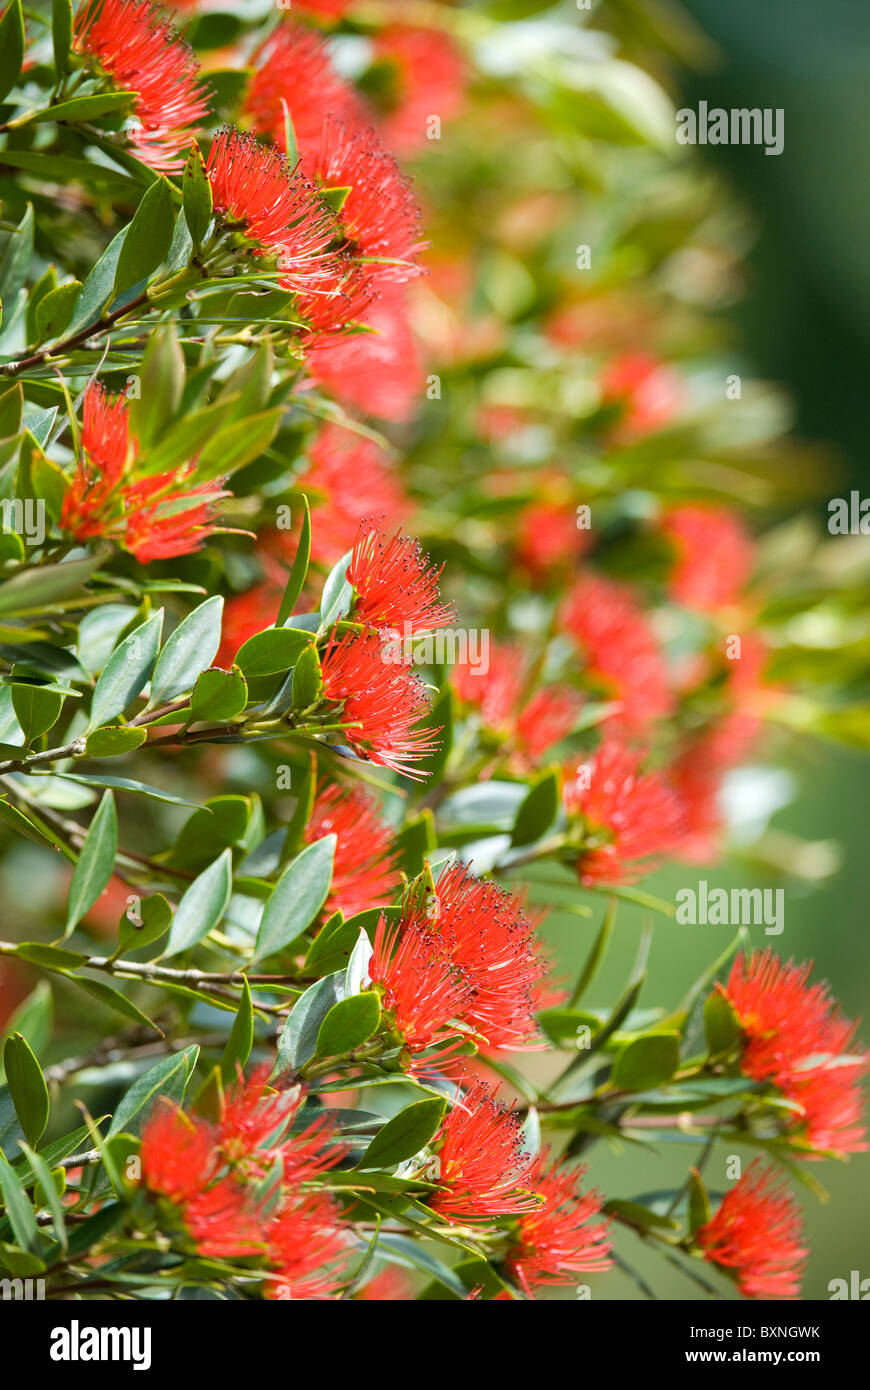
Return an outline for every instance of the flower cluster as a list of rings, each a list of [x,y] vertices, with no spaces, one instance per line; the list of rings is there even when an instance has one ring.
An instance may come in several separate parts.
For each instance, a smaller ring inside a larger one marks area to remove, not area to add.
[[[112,397],[100,384],[90,383],[84,395],[81,455],[62,502],[60,528],[79,542],[101,537],[115,539],[142,563],[196,552],[216,529],[213,519],[217,504],[226,494],[219,482],[192,483],[194,464],[160,473],[147,473],[147,462],[140,464],[138,442],[132,430],[130,404],[124,395]]]
[[[300,1090],[276,1093],[267,1086],[268,1066],[255,1071],[248,1080],[240,1078],[223,1099],[215,1122],[188,1113],[168,1101],[158,1103],[144,1130],[141,1149],[142,1181],[148,1191],[171,1202],[186,1235],[199,1255],[223,1259],[252,1259],[255,1268],[266,1268],[266,1297],[325,1298],[336,1291],[347,1254],[346,1233],[336,1204],[325,1190],[311,1184],[339,1161],[342,1149],[329,1139],[328,1125],[316,1120],[301,1129],[293,1128],[304,1098]]]

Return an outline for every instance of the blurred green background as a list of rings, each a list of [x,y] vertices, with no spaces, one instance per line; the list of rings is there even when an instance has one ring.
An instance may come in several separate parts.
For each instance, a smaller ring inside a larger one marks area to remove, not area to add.
[[[795,399],[798,435],[832,445],[839,467],[817,503],[817,525],[826,527],[826,500],[853,486],[868,494],[867,381],[870,364],[870,195],[866,157],[870,143],[870,7],[865,0],[728,0],[687,0],[684,7],[719,47],[716,66],[679,75],[681,104],[784,108],[785,150],[773,158],[754,147],[710,147],[698,152],[750,210],[758,232],[748,267],[748,289],[732,314],[754,372],[782,384]],[[787,888],[783,935],[765,938],[761,927],[751,931],[755,946],[772,945],[782,957],[812,958],[851,1017],[866,1015],[870,988],[870,936],[865,905],[870,895],[870,858],[866,846],[870,758],[858,751],[808,742],[776,760],[796,781],[797,801],[773,817],[772,826],[815,841],[838,841],[841,866],[821,887],[803,893]],[[827,1299],[830,1279],[870,1274],[867,1158],[858,1154],[849,1161],[804,1165],[831,1194],[827,1204],[799,1187],[811,1255],[803,1287],[804,1299]],[[657,917],[646,1002],[673,1005],[733,935],[729,927],[681,927]],[[701,1148],[676,1143],[659,1154],[626,1146],[616,1164],[602,1142],[588,1152],[589,1176],[611,1196],[626,1197],[677,1184]],[[645,914],[623,904],[609,957],[586,1002],[593,1006],[613,1001],[625,980]],[[702,1291],[629,1233],[619,1232],[615,1247],[661,1298],[696,1299]],[[760,882],[758,875],[736,863],[724,870],[673,867],[643,885],[672,902],[676,889],[706,878],[710,885]],[[565,973],[575,969],[598,924],[553,917],[547,929]],[[593,1296],[630,1300],[645,1296],[628,1275],[617,1271],[593,1281]],[[741,1149],[720,1143],[706,1171],[710,1187],[724,1186],[724,1155]]]

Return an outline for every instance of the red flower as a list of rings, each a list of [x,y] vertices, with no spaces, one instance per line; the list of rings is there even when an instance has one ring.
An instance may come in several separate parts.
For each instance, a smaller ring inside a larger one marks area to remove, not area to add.
[[[213,139],[206,166],[212,189],[215,213],[255,244],[251,249],[255,256],[276,256],[283,288],[295,293],[334,293],[346,273],[334,247],[340,230],[334,216],[313,186],[276,149],[262,145],[253,136],[225,126]]]
[[[263,1170],[269,1166],[282,1136],[298,1112],[301,1096],[299,1089],[278,1093],[269,1091],[267,1083],[270,1067],[264,1063],[247,1079],[241,1076],[225,1095],[221,1111],[219,1129],[220,1143],[225,1157],[232,1164],[260,1155],[256,1165]]]
[[[161,474],[136,477],[138,441],[130,434],[129,403],[124,396],[110,398],[99,383],[89,383],[84,396],[82,442],[83,450],[64,498],[59,526],[80,542],[98,536],[116,539],[142,563],[193,552],[200,548],[205,538],[215,530],[212,520],[215,504],[228,493],[222,490],[220,480],[184,488],[183,484],[191,474],[193,465]]]
[[[255,129],[285,149],[285,103],[292,122],[295,138],[300,151],[304,153],[319,140],[326,113],[340,120],[353,121],[366,118],[364,105],[352,87],[345,82],[334,69],[327,47],[315,33],[301,25],[286,21],[274,31],[255,53],[251,63],[254,70],[245,102],[245,112]]]
[[[185,1201],[204,1189],[213,1177],[217,1161],[216,1136],[211,1126],[188,1116],[178,1107],[162,1098],[155,1106],[143,1131],[141,1151],[142,1179],[149,1190],[168,1197],[177,1202]]]
[[[667,511],[662,521],[662,529],[676,549],[676,559],[669,583],[670,592],[678,602],[690,608],[713,611],[737,601],[750,576],[754,559],[752,543],[741,521],[735,514],[723,507],[696,504],[677,507]]]
[[[417,259],[427,244],[421,238],[419,205],[408,180],[381,142],[374,129],[359,122],[340,121],[330,115],[324,122],[318,139],[302,151],[301,166],[312,182],[323,188],[349,190],[337,215],[344,234],[346,252],[355,257],[373,258],[390,264],[365,265],[368,282],[404,281],[422,273]]]
[[[401,881],[392,844],[392,831],[380,818],[374,797],[361,786],[343,787],[327,785],[320,788],[305,831],[306,842],[311,843],[331,833],[337,837],[331,888],[324,910],[326,916],[340,909],[347,918],[391,899]]]
[[[207,1189],[193,1195],[184,1206],[185,1223],[200,1255],[213,1258],[246,1258],[257,1254],[264,1249],[261,1216],[248,1191],[231,1177],[224,1177]]]
[[[578,1274],[603,1271],[610,1267],[609,1222],[590,1220],[601,1211],[601,1198],[597,1192],[580,1193],[579,1182],[585,1169],[554,1165],[548,1168],[548,1154],[545,1149],[537,1159],[528,1177],[529,1186],[544,1200],[538,1208],[519,1217],[516,1237],[505,1259],[506,1267],[527,1294],[534,1286],[573,1283]]]
[[[808,1252],[800,1244],[802,1227],[800,1211],[784,1185],[777,1185],[777,1173],[773,1168],[763,1169],[759,1160],[755,1160],[733,1189],[727,1193],[711,1220],[697,1231],[696,1239],[707,1260],[726,1270],[734,1271],[738,1288],[746,1297],[791,1299],[798,1296],[803,1266]]]
[[[381,988],[384,1012],[389,1016],[404,1046],[413,1054],[421,1053],[436,1044],[442,1047],[439,1057],[451,1051],[459,1030],[451,1026],[471,1000],[472,990],[451,961],[444,932],[433,929],[421,912],[411,912],[404,915],[400,923],[388,927],[383,914],[379,921],[368,971],[371,982]]]
[[[339,706],[348,742],[357,755],[409,777],[421,779],[426,774],[415,769],[415,763],[430,756],[439,746],[433,730],[413,727],[429,713],[430,705],[426,689],[417,676],[384,661],[382,644],[376,635],[359,636],[351,634],[338,640],[333,636],[326,649],[322,663],[324,697]]]
[[[556,573],[565,571],[589,546],[589,531],[577,527],[577,508],[573,503],[543,501],[530,504],[523,509],[518,520],[517,551],[520,561],[536,584],[544,583]]]
[[[298,10],[320,16],[332,18],[337,18],[343,15],[355,4],[357,0],[294,0],[294,7]]]
[[[583,884],[623,881],[640,870],[636,862],[670,849],[678,840],[682,829],[682,810],[676,794],[658,774],[642,772],[643,756],[615,740],[605,740],[589,762],[567,770],[563,802],[569,815],[585,817],[588,847],[582,850],[576,867]]]
[[[409,508],[400,482],[383,451],[373,441],[335,425],[328,425],[318,433],[309,451],[310,465],[295,484],[316,508],[312,538],[312,556],[317,563],[332,565],[354,544],[362,518],[366,516],[382,516],[395,525]],[[316,495],[323,493],[323,502]]]
[[[342,337],[331,336],[315,337],[305,343],[307,365],[312,379],[346,408],[362,415],[402,423],[412,418],[423,392],[425,381],[409,321],[410,317],[405,287],[390,284],[383,286],[378,297],[365,312],[365,325],[369,331]]]
[[[466,663],[457,663],[451,676],[457,693],[464,702],[478,708],[485,726],[514,742],[527,761],[534,762],[569,734],[577,721],[583,701],[579,693],[565,686],[548,686],[538,691],[523,705],[523,693],[527,682],[526,665],[522,653],[513,645],[498,647],[490,645],[488,669]]]
[[[622,419],[615,433],[620,442],[629,443],[661,428],[672,420],[682,404],[684,392],[680,381],[667,365],[643,353],[627,353],[611,361],[602,375],[602,397],[606,404],[619,403],[623,409]]]
[[[857,1029],[831,998],[826,983],[809,984],[812,963],[781,962],[771,951],[762,951],[747,959],[741,954],[735,961],[726,987],[717,986],[730,1001],[745,1035],[741,1063],[744,1072],[755,1080],[772,1082],[781,1092],[803,1108],[791,1125],[803,1133],[811,1145],[843,1154],[865,1148],[860,1078],[866,1073],[870,1060],[864,1052],[848,1056]]]
[[[540,1005],[538,995],[547,967],[536,946],[533,923],[523,911],[517,899],[489,880],[475,878],[462,863],[444,869],[436,885],[433,925],[442,935],[451,960],[473,991],[463,1010],[462,1019],[492,1048],[515,1049],[534,1045],[537,1039],[536,1010]]]
[[[201,548],[206,537],[213,533],[212,517],[214,507],[220,499],[230,494],[214,483],[206,482],[180,491],[172,486],[188,478],[193,470],[183,468],[144,478],[130,484],[124,491],[124,502],[128,512],[124,543],[127,548],[141,564],[191,553]]]
[[[536,1210],[539,1205],[537,1197],[528,1191],[534,1158],[523,1146],[520,1117],[496,1099],[496,1093],[483,1083],[475,1082],[463,1093],[459,1093],[432,1142],[439,1159],[439,1183],[442,1189],[428,1202],[432,1209],[449,1221],[472,1223],[500,1216],[515,1216]]]
[[[88,0],[75,18],[74,48],[97,62],[118,89],[135,92],[133,107],[138,125],[129,137],[137,158],[159,173],[177,173],[183,166],[182,152],[191,144],[192,128],[203,121],[209,112],[209,98],[198,82],[199,67],[191,50],[150,0]]]
[[[333,1296],[340,1284],[342,1275],[338,1264],[348,1256],[347,1239],[337,1208],[331,1197],[326,1192],[312,1192],[284,1204],[268,1228],[267,1235],[270,1262],[277,1275],[264,1286],[266,1297],[272,1299],[321,1299]]]
[[[415,633],[431,631],[447,626],[456,619],[454,609],[440,603],[438,583],[442,570],[431,567],[418,540],[396,534],[387,541],[381,532],[361,523],[346,576],[356,592],[352,615],[354,620],[372,627],[393,629],[401,639]]]
[[[626,586],[603,578],[589,575],[578,581],[564,603],[561,613],[562,624],[574,638],[584,655],[589,676],[603,687],[606,694],[620,703],[617,721],[623,728],[636,730],[671,713],[673,703],[665,667],[657,642],[630,589]]]
[[[458,115],[463,103],[465,80],[465,64],[452,39],[445,33],[434,30],[397,25],[382,30],[373,41],[377,63],[388,65],[393,83],[386,100],[387,110],[382,119],[384,138],[388,146],[403,155],[415,153],[430,137],[430,123],[435,116],[443,123]]]

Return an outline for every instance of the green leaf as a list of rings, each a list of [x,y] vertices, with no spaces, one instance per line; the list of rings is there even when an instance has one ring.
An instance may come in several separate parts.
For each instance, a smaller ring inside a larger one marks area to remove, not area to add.
[[[293,707],[300,711],[316,704],[320,697],[323,686],[320,660],[316,645],[312,643],[303,649],[294,666],[292,678],[292,695]]]
[[[246,978],[243,983],[243,991],[227,1043],[221,1058],[220,1071],[224,1084],[229,1085],[237,1080],[238,1069],[244,1067],[250,1055],[253,1043],[253,1008],[249,984]]]
[[[354,591],[346,576],[352,557],[352,551],[348,551],[336,564],[327,576],[322,593],[320,615],[320,632],[327,631],[338,621],[349,613],[354,600]]]
[[[192,882],[180,900],[173,922],[165,955],[169,957],[191,948],[219,923],[229,903],[232,889],[232,852],[228,848]]]
[[[16,84],[22,71],[25,47],[24,21],[21,0],[10,0],[0,21],[0,100],[4,99]]]
[[[60,716],[65,697],[52,689],[47,689],[35,684],[17,684],[12,686],[11,695],[14,711],[28,744],[52,728]]]
[[[77,969],[87,961],[86,955],[62,947],[35,942],[23,942],[16,947],[16,954],[26,961],[50,970],[67,971]]]
[[[691,1169],[689,1179],[689,1226],[692,1236],[698,1228],[707,1224],[711,1216],[711,1206],[709,1196],[700,1174],[696,1169]]]
[[[283,407],[278,407],[228,424],[218,430],[206,444],[199,457],[193,481],[197,483],[225,477],[259,458],[270,445],[280,425],[283,414]]]
[[[139,371],[140,379],[140,394],[133,402],[131,413],[131,429],[143,450],[148,449],[174,417],[179,408],[183,395],[185,379],[184,357],[174,327],[169,323],[163,323],[151,332]],[[152,457],[148,464],[149,474],[156,471]]]
[[[32,204],[28,204],[25,212],[17,227],[5,233],[0,252],[0,304],[11,305],[25,282],[30,266],[34,243],[34,217]],[[2,33],[0,33],[0,51],[2,51]],[[10,12],[7,8],[6,15],[7,20]]]
[[[276,1063],[273,1076],[281,1076],[302,1066],[313,1057],[321,1024],[333,1005],[343,997],[344,970],[325,977],[314,984],[300,996],[289,1015],[278,1042]]]
[[[302,630],[288,627],[270,627],[247,640],[236,654],[235,663],[241,670],[247,680],[259,676],[276,674],[288,671],[294,663],[302,649],[311,643],[311,634]]]
[[[196,682],[190,704],[191,719],[195,722],[222,722],[232,719],[246,708],[248,696],[247,683],[238,667],[234,666],[230,672],[219,668],[211,668],[202,672]]]
[[[532,843],[542,837],[555,820],[561,803],[561,771],[557,768],[550,768],[539,775],[532,784],[517,813],[511,840],[513,846],[518,847]]]
[[[283,871],[267,903],[261,920],[253,960],[273,954],[288,946],[306,931],[322,908],[330,889],[337,836],[328,835],[305,848]]]
[[[74,870],[68,896],[68,908],[64,935],[68,935],[94,904],[108,883],[113,871],[118,845],[118,826],[114,797],[111,791],[106,790],[91,823]]]
[[[123,242],[116,267],[113,290],[116,295],[144,281],[165,259],[170,247],[175,221],[175,207],[170,186],[165,178],[160,177],[146,190]]]
[[[680,1064],[680,1035],[675,1032],[650,1033],[627,1044],[615,1057],[610,1083],[619,1090],[640,1091],[669,1082]]]
[[[115,91],[74,97],[66,101],[39,110],[28,115],[27,119],[19,122],[21,126],[47,122],[45,121],[88,123],[102,116],[118,113],[133,107],[137,94],[132,91]]]
[[[213,202],[211,184],[206,174],[204,161],[198,145],[193,142],[185,167],[182,182],[183,211],[195,251],[200,251],[212,219]]]
[[[340,1057],[346,1055],[370,1039],[377,1031],[380,1024],[381,1010],[377,995],[372,992],[351,996],[338,1002],[329,1010],[318,1031],[315,1052],[316,1057]]]
[[[46,1129],[50,1112],[50,1104],[47,1086],[39,1062],[21,1033],[14,1033],[6,1040],[3,1056],[7,1082],[24,1136],[33,1145],[37,1144]]]
[[[374,1138],[357,1166],[364,1169],[373,1168],[391,1168],[411,1158],[422,1150],[440,1128],[447,1106],[447,1100],[432,1098],[412,1103],[392,1118]]]
[[[157,893],[141,899],[136,908],[131,907],[122,915],[119,925],[119,954],[145,947],[162,937],[171,925],[173,916],[171,906],[163,894]]]
[[[53,1218],[55,1235],[64,1251],[68,1249],[68,1241],[63,1207],[57,1186],[45,1161],[29,1144],[22,1144],[21,1148],[27,1158],[30,1168],[38,1182],[43,1196]]]
[[[65,76],[69,70],[69,59],[72,40],[72,0],[52,0],[52,38],[55,69],[59,77]]]
[[[106,555],[105,551],[84,559],[37,567],[31,567],[15,575],[0,587],[0,616],[44,610],[57,602],[83,590],[88,577],[105,561]]]
[[[331,973],[346,967],[359,935],[358,927],[352,922],[345,922],[339,912],[325,925],[315,938],[307,954],[305,961],[305,974],[309,975],[327,972]]]
[[[36,824],[16,808],[0,797],[0,820],[18,833],[40,845],[55,844],[46,830]],[[72,857],[72,851],[68,852]]]
[[[275,625],[281,628],[292,615],[304,585],[310,561],[311,539],[311,530],[310,511],[307,497],[303,496],[304,514],[300,537],[289,578],[284,592]]]
[[[86,756],[96,758],[107,758],[121,755],[133,750],[142,745],[147,740],[147,732],[144,728],[127,726],[105,726],[88,735],[86,742]]]
[[[17,1244],[24,1250],[36,1253],[39,1247],[39,1232],[32,1206],[15,1173],[1,1152],[0,1154],[0,1187],[6,1208],[6,1212]]]
[[[741,1024],[731,1002],[723,991],[717,988],[707,998],[704,1005],[704,1022],[707,1045],[711,1055],[721,1055],[730,1052],[739,1041],[742,1035]]]
[[[78,975],[68,976],[81,989],[100,1004],[139,1025],[147,1027],[164,1037],[162,1030],[122,992],[102,981]]]
[[[69,325],[82,288],[81,281],[73,280],[50,291],[40,302],[36,311],[36,327],[37,341],[52,340],[60,337]]]
[[[116,235],[86,277],[68,331],[71,336],[98,322],[112,294],[116,271],[121,251],[130,227],[124,227]]]
[[[409,878],[417,877],[423,871],[425,859],[437,846],[437,840],[434,817],[431,811],[427,808],[419,816],[409,819],[395,838],[395,847],[399,854],[399,866]]]
[[[41,979],[32,991],[13,1012],[4,1024],[6,1033],[19,1032],[30,1045],[37,1057],[44,1051],[51,1039],[53,1020],[53,996],[50,982]]]
[[[150,706],[159,705],[193,688],[198,676],[210,666],[220,646],[223,605],[223,597],[215,596],[207,600],[189,614],[168,639],[159,656],[151,683]]]
[[[120,1101],[108,1130],[107,1139],[120,1132],[139,1134],[157,1097],[165,1097],[180,1104],[184,1097],[186,1087],[197,1061],[199,1048],[194,1044],[181,1052],[163,1058],[137,1079]]]
[[[87,732],[108,723],[122,713],[138,696],[150,678],[159,650],[164,612],[160,610],[125,638],[112,655],[98,679],[94,692]]]

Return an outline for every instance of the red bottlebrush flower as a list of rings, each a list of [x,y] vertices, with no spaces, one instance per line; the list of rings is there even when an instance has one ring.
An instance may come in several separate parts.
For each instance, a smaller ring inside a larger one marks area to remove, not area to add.
[[[294,8],[305,13],[309,13],[319,17],[338,18],[344,15],[355,4],[357,0],[294,0]]]
[[[577,866],[578,875],[584,884],[624,881],[641,870],[637,862],[661,853],[678,842],[682,829],[682,809],[674,790],[657,774],[642,772],[643,756],[615,740],[605,740],[588,763],[567,769],[563,799],[568,816],[582,816],[586,822],[589,846],[581,851]]]
[[[794,1119],[792,1126],[815,1148],[843,1156],[849,1153],[866,1151],[868,1147],[864,1117],[866,1098],[862,1091],[861,1080],[866,1075],[870,1061],[865,1053],[851,1058],[835,1057],[828,1064],[811,1070],[804,1079],[797,1075],[780,1083],[785,1096],[801,1106],[801,1114]]]
[[[207,482],[180,491],[177,487],[193,470],[181,469],[147,477],[129,485],[124,491],[124,501],[127,512],[124,544],[141,564],[196,552],[215,529],[213,522],[214,508],[220,499],[230,494],[215,483]]]
[[[349,190],[337,215],[344,234],[346,252],[354,257],[375,258],[390,264],[365,265],[365,273],[371,283],[383,281],[404,281],[422,273],[416,260],[427,245],[421,238],[420,208],[408,179],[382,144],[375,130],[358,122],[349,123],[329,117],[325,120],[318,140],[302,151],[301,168],[314,184],[323,188]]]
[[[518,1115],[496,1099],[496,1093],[483,1083],[475,1082],[463,1093],[458,1094],[431,1144],[439,1159],[439,1183],[442,1189],[429,1200],[430,1208],[449,1221],[470,1224],[500,1216],[516,1216],[536,1210],[540,1204],[538,1198],[528,1190],[534,1158],[523,1146],[521,1121]]]
[[[247,1079],[241,1076],[225,1095],[221,1111],[219,1128],[220,1142],[224,1155],[230,1163],[237,1163],[263,1153],[259,1167],[267,1167],[284,1133],[299,1109],[301,1093],[298,1089],[278,1093],[270,1092],[267,1083],[270,1067],[264,1063]]]
[[[231,1177],[224,1177],[208,1188],[193,1195],[184,1205],[184,1220],[199,1253],[204,1256],[214,1258],[246,1258],[262,1252],[265,1244],[262,1228],[262,1218],[248,1191]]]
[[[89,0],[75,17],[74,48],[96,62],[119,90],[135,92],[133,107],[138,127],[129,135],[135,156],[155,171],[168,174],[178,172],[184,165],[182,154],[190,145],[193,127],[204,121],[209,111],[208,95],[198,82],[199,68],[191,49],[150,0]]]
[[[79,462],[63,501],[60,522],[61,528],[81,541],[102,534],[109,513],[117,500],[118,490],[132,456],[136,449],[136,440],[130,436],[129,403],[123,395],[111,398],[100,383],[90,382],[84,394],[82,436],[83,457]]]
[[[331,833],[337,836],[331,889],[323,911],[328,915],[340,909],[346,918],[383,903],[393,897],[401,881],[390,829],[379,817],[375,798],[361,786],[345,788],[333,784],[320,787],[305,833],[306,842],[311,843]]]
[[[491,644],[487,669],[467,663],[456,663],[452,673],[452,681],[461,700],[480,710],[482,724],[513,742],[526,761],[534,762],[570,733],[577,720],[583,701],[578,693],[565,686],[551,686],[538,690],[523,707],[522,698],[526,682],[525,662],[521,651],[511,644],[497,647]]]
[[[60,527],[81,542],[98,536],[116,539],[142,563],[195,552],[215,529],[213,518],[215,505],[225,495],[220,480],[184,488],[184,481],[192,473],[192,466],[161,474],[136,476],[138,442],[130,432],[129,403],[123,395],[111,399],[99,384],[90,383],[85,393],[83,409],[82,454],[65,495],[60,518]]]
[[[836,1055],[845,1051],[853,1039],[855,1028],[831,999],[826,983],[808,984],[813,963],[783,962],[769,950],[753,953],[748,959],[742,954],[736,958],[723,991],[731,1003],[746,1037],[742,1059],[743,1070],[755,1080],[775,1080],[792,1075],[810,1058],[824,1054]]]
[[[601,1210],[601,1198],[597,1192],[580,1193],[579,1183],[586,1169],[555,1165],[548,1167],[549,1157],[545,1149],[537,1159],[528,1177],[529,1185],[543,1201],[537,1209],[519,1217],[516,1237],[505,1259],[506,1267],[525,1292],[530,1294],[535,1286],[556,1285],[574,1282],[578,1274],[603,1271],[610,1267],[609,1223],[605,1220],[596,1222],[592,1220]]]
[[[449,866],[441,875],[436,886],[433,926],[442,933],[451,961],[474,991],[463,1011],[463,1021],[477,1032],[490,1048],[518,1049],[536,1045],[538,1034],[535,1016],[539,1003],[540,987],[548,969],[536,946],[534,926],[516,898],[492,882],[474,877],[462,863]]]
[[[540,502],[531,504],[524,508],[518,520],[517,549],[518,558],[536,585],[545,583],[556,573],[562,573],[588,549],[590,532],[577,527],[577,508],[569,502]]]
[[[227,126],[215,135],[205,165],[212,189],[215,213],[253,242],[252,254],[276,256],[282,287],[293,293],[333,293],[346,272],[334,246],[341,232],[335,217],[309,181],[292,168],[285,156],[275,149],[261,144],[252,136]]]
[[[675,544],[676,561],[669,583],[670,592],[678,602],[690,608],[711,611],[736,602],[750,575],[753,562],[753,546],[740,519],[726,508],[706,505],[686,505],[668,510],[661,523],[663,532]]]
[[[798,1297],[802,1272],[808,1251],[801,1246],[802,1225],[800,1211],[784,1185],[778,1183],[776,1169],[763,1169],[759,1160],[755,1160],[733,1189],[726,1194],[712,1219],[696,1232],[696,1239],[707,1260],[725,1270],[734,1272],[738,1288],[747,1298],[790,1299]]]
[[[268,1228],[267,1235],[270,1262],[276,1271],[275,1278],[265,1284],[266,1297],[272,1299],[306,1300],[328,1298],[334,1295],[340,1285],[342,1276],[340,1264],[349,1255],[346,1237],[337,1208],[327,1192],[313,1192],[286,1202]]]
[[[781,962],[770,950],[736,958],[726,986],[717,986],[730,1001],[745,1036],[740,1066],[754,1080],[772,1082],[782,1093],[802,1107],[802,1113],[793,1120],[791,1128],[804,1134],[810,1145],[843,1154],[866,1148],[860,1081],[870,1065],[870,1058],[864,1051],[848,1057],[857,1029],[834,1002],[825,983],[809,984],[812,963]]]
[[[354,620],[372,627],[396,630],[400,638],[445,627],[455,620],[454,608],[440,604],[438,583],[442,570],[431,567],[418,540],[396,534],[387,541],[380,531],[362,523],[359,529],[346,577],[356,591],[352,615]]]
[[[584,654],[589,675],[621,706],[616,721],[624,729],[641,730],[650,722],[668,715],[674,707],[665,665],[656,640],[630,589],[626,585],[589,575],[578,581],[562,606],[561,622],[578,644]]]
[[[307,366],[312,379],[346,408],[365,416],[401,423],[411,420],[424,389],[425,381],[410,323],[406,287],[388,284],[383,286],[378,297],[365,312],[365,324],[370,331],[342,337],[314,337],[305,344]]]
[[[393,1266],[387,1266],[363,1285],[353,1297],[358,1301],[412,1301],[414,1297],[413,1287],[405,1273]]]
[[[389,68],[392,85],[386,96],[386,110],[381,123],[385,143],[402,155],[409,155],[420,149],[430,137],[430,123],[435,116],[442,124],[458,115],[463,103],[466,73],[463,60],[451,37],[435,30],[396,25],[382,30],[374,40],[375,61]]]
[[[718,855],[719,839],[722,823],[719,802],[723,770],[715,759],[708,738],[700,737],[691,740],[668,769],[668,781],[677,794],[683,813],[683,833],[676,851],[681,861],[701,864],[714,862]]]
[[[564,686],[549,686],[537,692],[520,714],[517,723],[518,741],[532,761],[536,761],[568,735],[576,725],[583,703],[582,698],[576,691]]]
[[[309,452],[310,465],[296,483],[297,488],[307,494],[315,511],[312,538],[312,558],[319,563],[332,566],[354,544],[363,516],[383,516],[389,524],[397,524],[407,512],[408,505],[399,481],[383,451],[374,442],[335,425],[328,425],[319,432]],[[318,501],[317,494],[324,494],[322,503]]]
[[[389,928],[383,915],[379,921],[368,971],[371,982],[381,988],[384,1012],[391,1017],[397,1033],[410,1053],[420,1053],[437,1044],[444,1049],[439,1055],[449,1052],[458,1030],[449,1025],[461,1015],[471,999],[472,991],[450,959],[447,939],[442,931],[433,929],[420,913],[404,914],[402,921]]]
[[[620,442],[629,443],[661,428],[671,422],[683,403],[684,391],[679,379],[666,365],[655,358],[642,353],[627,353],[608,364],[601,379],[602,397],[606,404],[622,404],[623,415],[614,435]]]
[[[286,21],[276,29],[256,52],[251,63],[254,71],[245,101],[245,113],[257,131],[270,137],[281,149],[285,149],[285,103],[292,122],[295,137],[299,150],[304,153],[319,141],[326,113],[340,120],[355,121],[365,119],[365,107],[355,90],[343,80],[334,68],[326,45],[314,32],[302,25]]]
[[[341,706],[340,717],[346,728],[347,741],[359,757],[368,759],[405,776],[418,779],[427,775],[415,769],[414,764],[432,754],[439,745],[431,729],[413,727],[429,713],[430,704],[426,690],[419,678],[402,667],[385,664],[382,644],[376,635],[359,636],[351,634],[337,641],[333,636],[327,647],[322,662],[323,691],[325,699]]]
[[[145,1185],[152,1191],[168,1197],[177,1202],[186,1201],[206,1188],[214,1174],[217,1162],[217,1137],[212,1127],[199,1119],[189,1117],[178,1107],[164,1099],[159,1099],[143,1131],[141,1151],[142,1174]]]

